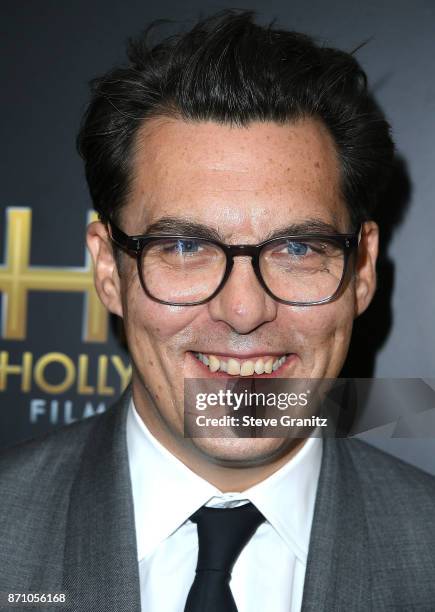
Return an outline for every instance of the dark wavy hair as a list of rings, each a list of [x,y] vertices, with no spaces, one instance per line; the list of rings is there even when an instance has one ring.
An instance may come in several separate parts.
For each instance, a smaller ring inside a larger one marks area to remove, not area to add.
[[[321,119],[333,137],[341,166],[341,188],[354,226],[370,217],[389,176],[394,150],[388,123],[368,90],[366,75],[352,54],[317,44],[305,34],[256,25],[253,11],[226,10],[198,22],[190,31],[170,36],[153,45],[149,44],[150,31],[160,22],[152,24],[138,39],[129,41],[127,53],[129,62],[125,67],[117,67],[91,82],[92,96],[82,122],[77,141],[79,152],[85,161],[86,175],[94,206],[102,219],[116,219],[120,210],[127,200],[132,179],[135,138],[144,121],[155,116],[171,116],[193,121],[211,120],[219,123],[245,126],[254,121],[292,122],[301,118],[314,117]]]

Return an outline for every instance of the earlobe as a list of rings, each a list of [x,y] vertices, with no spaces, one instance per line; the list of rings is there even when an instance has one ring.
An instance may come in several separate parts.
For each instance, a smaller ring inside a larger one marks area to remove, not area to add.
[[[361,315],[368,307],[373,298],[376,288],[376,262],[378,254],[379,234],[379,229],[377,224],[373,221],[368,221],[363,223],[360,243],[358,249],[355,272],[355,293],[356,297],[355,306],[355,317]]]
[[[88,226],[86,236],[87,246],[92,258],[94,267],[94,279],[95,287],[100,299],[106,308],[111,312],[121,317],[123,316],[120,283],[117,266],[114,256],[112,246],[105,225],[99,221],[95,221]]]

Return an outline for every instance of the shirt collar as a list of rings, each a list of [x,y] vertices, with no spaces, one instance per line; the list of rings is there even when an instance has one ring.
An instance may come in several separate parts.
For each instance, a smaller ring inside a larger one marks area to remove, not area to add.
[[[202,505],[231,506],[247,500],[253,503],[301,561],[305,563],[308,554],[309,540],[322,455],[322,440],[317,437],[309,438],[294,457],[268,478],[241,493],[223,493],[213,485],[196,474],[166,449],[148,430],[131,401],[127,417],[127,444],[133,496],[138,556],[139,561],[155,550],[158,545],[175,531]]]

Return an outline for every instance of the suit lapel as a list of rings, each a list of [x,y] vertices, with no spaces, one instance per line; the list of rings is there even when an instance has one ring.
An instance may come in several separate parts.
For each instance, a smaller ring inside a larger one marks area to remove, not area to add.
[[[113,612],[140,612],[140,594],[133,506],[126,441],[126,418],[130,396],[127,392],[120,401],[104,415],[95,421],[85,448],[78,474],[72,486],[67,527],[64,562],[64,587],[72,604],[70,609],[78,612],[106,610]]]
[[[356,473],[352,468],[352,460],[346,446],[350,441],[326,438],[324,442],[323,457],[312,527],[303,596],[302,612],[316,612],[320,609],[325,610],[348,610],[366,612],[371,609],[370,560],[368,546],[368,531],[364,509],[364,504]]]

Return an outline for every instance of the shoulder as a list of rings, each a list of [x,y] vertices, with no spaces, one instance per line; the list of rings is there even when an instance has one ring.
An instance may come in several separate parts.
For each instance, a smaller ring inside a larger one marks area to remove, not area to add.
[[[434,477],[360,440],[325,438],[321,472],[319,481],[316,518],[313,524],[315,551],[318,559],[324,550],[333,550],[335,560],[331,559],[334,575],[345,579],[339,586],[343,593],[351,583],[345,581],[354,576],[356,590],[359,584],[364,591],[365,610],[432,610],[435,599],[435,585],[433,578],[435,563],[435,477]],[[314,566],[321,572],[321,562]],[[324,548],[325,542],[330,544],[331,548]]]
[[[379,488],[408,494],[412,492],[417,495],[435,495],[435,477],[420,469],[369,444],[359,440],[348,440],[347,449],[353,468],[358,474],[358,478],[363,486],[371,488]]]
[[[121,400],[104,413],[68,426],[40,438],[15,446],[0,453],[0,567],[0,590],[11,587],[30,590],[32,585],[45,585],[43,590],[56,590],[61,585],[66,537],[73,512],[74,504],[81,503],[79,484],[87,483],[89,492],[94,484],[101,484],[101,479],[95,483],[91,480],[98,466],[100,475],[105,473],[107,456],[123,445],[124,424],[128,402]],[[119,450],[113,461],[119,461]],[[86,531],[86,521],[83,527]]]
[[[58,504],[67,493],[80,463],[83,449],[96,424],[107,415],[102,414],[62,428],[39,438],[31,440],[3,450],[0,454],[0,516],[8,513],[8,508],[18,507],[23,510],[29,508],[46,507],[56,499]]]
[[[347,482],[350,474],[354,483],[355,502],[353,507],[359,506],[364,517],[369,564],[371,568],[373,609],[384,609],[387,601],[391,609],[416,610],[432,610],[435,599],[435,588],[433,577],[435,562],[435,477],[403,461],[365,443],[355,440],[348,440],[346,454],[340,457],[350,463]],[[350,489],[349,483],[346,490]]]
[[[425,534],[435,543],[435,477],[362,441],[356,440],[348,440],[340,460],[349,463],[345,468],[358,489],[367,519],[373,525],[378,525],[379,536],[391,534],[391,531],[412,534],[415,542],[418,538],[418,533]]]
[[[0,451],[0,476],[4,475],[7,470],[20,470],[24,469],[36,460],[39,465],[53,459],[55,464],[62,464],[74,455],[78,445],[83,444],[97,419],[101,419],[102,415],[98,415],[73,424],[62,427],[40,437],[31,439]],[[62,449],[61,453],[57,452]]]

